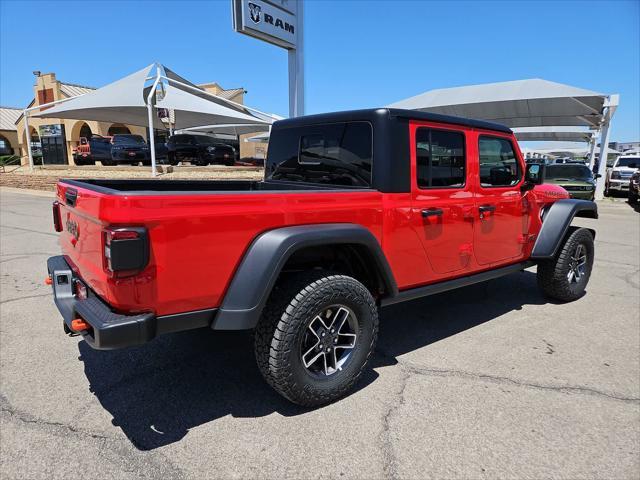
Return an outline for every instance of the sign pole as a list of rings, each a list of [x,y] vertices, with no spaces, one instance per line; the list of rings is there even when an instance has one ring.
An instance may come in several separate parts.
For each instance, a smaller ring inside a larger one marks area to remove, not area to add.
[[[289,116],[294,117],[304,115],[304,93],[303,0],[231,0],[233,28],[238,32],[272,44],[287,50],[288,60]]]
[[[296,48],[288,50],[289,91],[289,117],[295,117],[304,115],[304,60],[303,47],[304,43],[303,36],[303,1],[297,0],[297,18],[296,41]]]

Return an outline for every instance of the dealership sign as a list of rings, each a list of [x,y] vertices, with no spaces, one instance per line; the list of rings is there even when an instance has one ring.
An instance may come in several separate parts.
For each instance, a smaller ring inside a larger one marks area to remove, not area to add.
[[[235,31],[252,36],[289,50],[297,49],[297,32],[298,28],[297,5],[297,0],[233,0],[233,23]]]

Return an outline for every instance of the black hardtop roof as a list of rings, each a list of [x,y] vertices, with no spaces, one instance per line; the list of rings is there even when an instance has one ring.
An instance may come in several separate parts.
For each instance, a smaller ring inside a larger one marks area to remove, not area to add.
[[[507,133],[512,133],[511,129],[501,124],[485,121],[405,109],[385,108],[377,108],[335,112],[310,115],[280,120],[274,123],[274,127],[279,128],[285,128],[316,124],[346,121],[370,121],[374,123],[386,117],[389,120],[396,118],[419,120],[450,124],[496,131]]]

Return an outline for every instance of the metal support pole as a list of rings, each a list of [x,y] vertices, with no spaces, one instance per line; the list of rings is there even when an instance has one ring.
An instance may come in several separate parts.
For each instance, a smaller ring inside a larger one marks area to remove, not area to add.
[[[595,153],[598,134],[600,132],[594,132],[591,137],[590,144],[590,148],[588,160],[588,163],[590,170],[593,170],[595,159]]]
[[[154,94],[158,84],[161,79],[161,74],[160,69],[158,64],[156,64],[156,78],[151,88],[147,97],[148,125],[149,123],[149,146],[151,154],[151,159],[152,175],[157,177],[156,164],[155,140],[154,135],[153,108],[152,102]]]
[[[30,171],[34,171],[34,164],[33,157],[31,149],[31,138],[29,129],[28,116],[28,110],[23,110],[24,122],[25,134],[27,153],[28,151],[28,157],[29,161]]]
[[[150,102],[147,105],[148,114],[149,130],[149,146],[151,155],[151,159],[152,175],[155,176],[157,175],[156,166],[156,161],[155,144],[153,122],[153,108]]]
[[[601,200],[604,198],[605,182],[607,163],[607,155],[610,132],[610,119],[608,111],[601,132],[600,145],[598,174],[601,176],[597,180],[595,195],[595,200]]]
[[[303,60],[304,56],[303,13],[303,1],[297,1],[297,22],[296,39],[297,48],[288,51],[289,94],[289,117],[295,117],[304,115],[304,64]]]

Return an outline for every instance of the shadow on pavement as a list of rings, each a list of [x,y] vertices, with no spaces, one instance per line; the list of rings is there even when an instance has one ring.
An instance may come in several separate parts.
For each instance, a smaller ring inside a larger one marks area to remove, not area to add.
[[[112,423],[120,428],[136,447],[142,450],[149,450],[175,442],[184,437],[190,429],[227,415],[238,417],[260,417],[276,412],[285,416],[297,415],[309,410],[292,404],[275,393],[263,380],[255,365],[251,333],[247,332],[214,332],[205,328],[161,337],[144,346],[114,351],[95,351],[83,341],[79,343],[80,357],[92,391],[106,410],[113,416]],[[382,310],[378,349],[372,363],[373,367],[395,364],[397,356],[418,349],[486,322],[526,304],[543,304],[545,300],[536,288],[535,273],[523,272],[508,277],[400,305]],[[364,388],[379,376],[370,367],[357,387]]]

